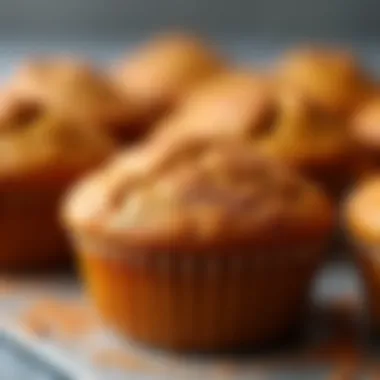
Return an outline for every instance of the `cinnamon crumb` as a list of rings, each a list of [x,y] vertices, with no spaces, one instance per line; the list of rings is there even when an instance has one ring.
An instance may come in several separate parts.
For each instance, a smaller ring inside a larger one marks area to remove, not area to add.
[[[228,362],[224,362],[226,363],[222,363],[218,364],[213,372],[213,374],[216,378],[221,380],[228,379],[233,379],[236,375],[237,369],[235,364]]]
[[[354,365],[348,364],[344,364],[340,366],[337,367],[339,368],[334,369],[332,375],[327,379],[330,380],[353,380],[357,379],[358,371],[358,367]]]
[[[4,279],[0,280],[0,296],[7,296],[13,294],[16,289],[17,291],[17,285],[13,282],[8,279]]]
[[[128,371],[133,370],[137,371],[146,370],[150,367],[145,360],[136,357],[121,350],[117,349],[106,349],[98,352],[93,356],[92,361],[97,367],[101,367],[111,369],[124,370]]]
[[[42,338],[72,339],[89,333],[96,328],[96,320],[90,309],[84,305],[72,302],[60,302],[53,300],[43,300],[34,304],[21,318],[20,324],[30,332],[35,335]]]

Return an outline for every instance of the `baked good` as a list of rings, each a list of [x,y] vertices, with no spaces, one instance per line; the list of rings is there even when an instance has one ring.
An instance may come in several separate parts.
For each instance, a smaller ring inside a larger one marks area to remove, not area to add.
[[[302,48],[288,52],[279,63],[278,74],[282,80],[284,80],[293,85],[299,86],[309,97],[323,109],[333,115],[344,118],[351,115],[359,104],[372,92],[372,85],[368,76],[362,69],[359,64],[351,54],[346,51],[320,47]]]
[[[350,124],[350,132],[358,148],[359,152],[357,156],[358,163],[357,167],[358,177],[371,175],[371,174],[379,169],[380,165],[380,96],[377,95],[365,103],[358,110]]]
[[[251,142],[253,151],[258,149],[294,168],[322,185],[334,196],[339,196],[356,176],[356,148],[345,123],[322,110],[297,88],[280,83],[276,84],[263,78],[248,77],[242,74],[226,74],[223,79],[216,79],[201,87],[173,114],[161,123],[150,138],[168,149],[172,145],[185,145],[191,140],[238,139]]]
[[[253,138],[255,147],[270,156],[277,158],[319,184],[328,192],[335,197],[339,197],[353,181],[355,175],[356,155],[356,146],[347,130],[346,124],[339,119],[333,117],[315,104],[303,93],[292,87],[284,86],[278,91],[276,100],[268,111],[272,113],[272,117],[267,117],[257,130]]]
[[[176,110],[158,124],[151,139],[161,139],[163,144],[172,144],[179,140],[192,138],[205,139],[226,138],[239,136],[250,140],[255,131],[263,121],[271,104],[272,100],[272,84],[269,79],[261,74],[240,70],[226,71],[209,79],[184,96],[183,100]]]
[[[306,306],[309,288],[316,270],[323,259],[324,246],[333,226],[333,213],[331,205],[325,195],[312,185],[278,163],[254,153],[250,145],[241,142],[209,143],[196,141],[188,143],[185,150],[182,146],[173,146],[168,151],[149,144],[141,146],[117,158],[106,167],[84,179],[74,187],[63,207],[63,218],[78,252],[86,285],[101,316],[108,325],[124,336],[155,346],[183,350],[217,350],[249,345],[260,345],[276,339],[298,324]]]
[[[69,257],[62,229],[59,226],[57,214],[61,196],[73,180],[98,164],[114,150],[114,144],[106,137],[99,135],[97,130],[89,128],[81,128],[42,108],[4,93],[0,103],[0,150],[1,154],[0,165],[0,238],[2,246],[0,253],[0,269],[6,270],[45,269],[68,262]]]
[[[134,100],[142,118],[145,118],[147,129],[152,122],[157,120],[172,110],[184,94],[205,79],[222,70],[224,63],[220,57],[206,46],[196,37],[184,34],[167,34],[158,36],[127,56],[118,66],[116,70],[116,78],[122,85],[127,95]]]
[[[380,264],[379,260],[380,234],[380,202],[380,178],[378,174],[377,175],[366,179],[353,189],[346,202],[345,209],[345,217],[347,229],[350,234],[352,245],[354,248],[356,261],[357,263],[366,295],[371,329],[377,334],[380,332],[380,305],[379,301],[380,293]]]
[[[129,142],[141,137],[142,132],[138,124],[137,111],[130,100],[126,97],[117,84],[103,73],[85,61],[62,57],[43,57],[38,59],[31,59],[23,63],[7,85],[6,91],[16,97],[24,99],[29,103],[39,104],[57,113],[61,113],[66,119],[71,118],[76,124],[80,123],[88,127],[101,129],[124,142]]]

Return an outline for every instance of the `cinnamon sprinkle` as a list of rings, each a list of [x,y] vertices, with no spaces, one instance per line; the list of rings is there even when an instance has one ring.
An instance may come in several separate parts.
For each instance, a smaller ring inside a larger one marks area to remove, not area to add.
[[[236,375],[237,370],[237,366],[233,363],[228,362],[224,362],[217,365],[214,371],[213,370],[213,375],[218,379],[222,380],[233,379]]]
[[[150,366],[148,364],[144,359],[138,358],[119,349],[109,349],[105,350],[99,351],[93,356],[92,361],[97,367],[101,367],[109,369],[113,369],[131,371],[131,370],[138,371],[144,371],[148,370]]]
[[[0,282],[0,297],[7,296],[8,296],[14,293],[18,288],[16,284],[12,281],[8,279],[1,279]]]
[[[96,318],[88,307],[83,304],[65,301],[47,300],[41,300],[36,303],[21,317],[20,324],[28,331],[34,335],[41,338],[72,339],[88,334],[95,330],[97,326]]]

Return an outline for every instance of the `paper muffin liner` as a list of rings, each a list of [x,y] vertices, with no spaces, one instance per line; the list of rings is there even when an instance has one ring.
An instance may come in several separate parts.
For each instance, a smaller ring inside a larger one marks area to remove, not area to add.
[[[79,257],[86,285],[104,322],[122,336],[158,347],[185,350],[218,350],[260,345],[282,337],[299,322],[307,308],[310,286],[321,259],[320,248],[292,251],[247,253],[231,252],[228,256],[212,252],[206,255],[197,253],[133,251],[114,252],[102,251],[100,246],[95,245],[79,244]]]

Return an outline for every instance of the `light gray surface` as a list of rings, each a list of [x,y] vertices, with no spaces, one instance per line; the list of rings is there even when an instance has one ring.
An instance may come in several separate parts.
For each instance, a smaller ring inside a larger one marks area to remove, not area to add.
[[[114,380],[131,379],[141,380],[146,378],[153,379],[203,379],[218,380],[263,379],[259,376],[264,370],[268,380],[303,379],[324,379],[328,367],[321,365],[302,367],[301,363],[285,366],[274,367],[263,362],[269,360],[283,359],[283,355],[294,359],[293,348],[263,356],[252,355],[237,359],[232,357],[185,356],[149,350],[122,342],[101,330],[88,336],[66,341],[42,339],[25,332],[24,327],[19,321],[23,311],[40,299],[53,298],[62,302],[69,300],[76,300],[82,302],[83,298],[80,287],[75,280],[68,276],[32,280],[20,280],[18,291],[11,295],[7,294],[0,297],[0,307],[3,325],[7,331],[15,333],[18,338],[34,349],[48,361],[65,367],[75,374],[75,379],[86,380]],[[322,304],[332,299],[344,299],[356,297],[359,289],[355,270],[346,263],[335,263],[327,266],[322,270],[316,285],[315,297],[318,304]],[[91,359],[98,349],[116,349],[126,351],[131,358],[144,364],[139,368],[132,368],[128,370],[105,368],[96,365]],[[11,371],[9,367],[12,363],[0,355],[0,369]],[[0,370],[0,380],[16,380],[9,378],[2,378]],[[31,371],[28,379],[34,380]]]

